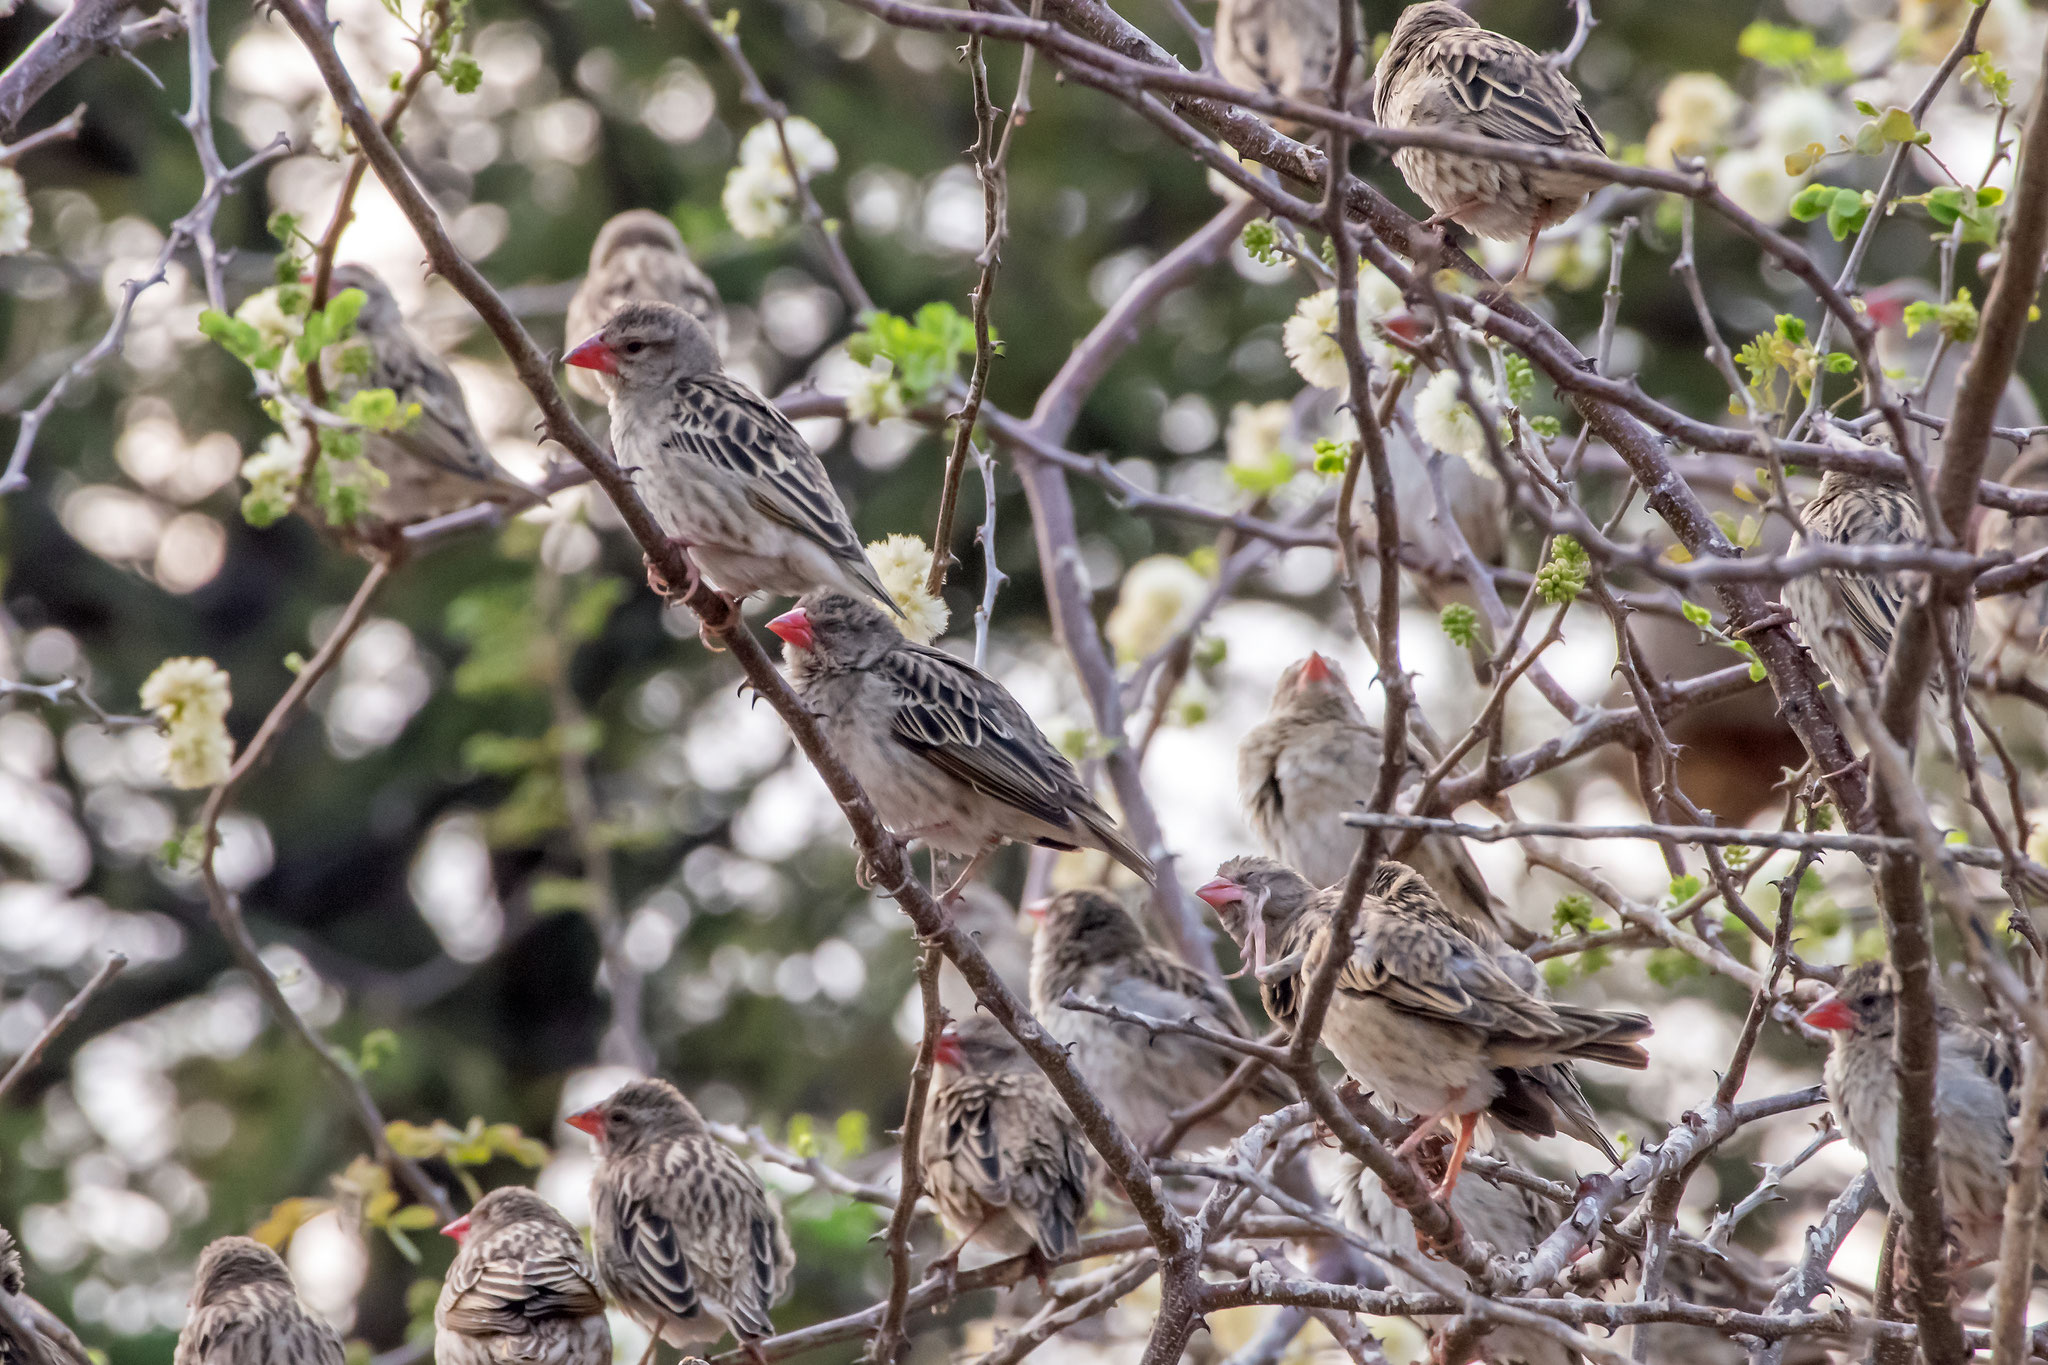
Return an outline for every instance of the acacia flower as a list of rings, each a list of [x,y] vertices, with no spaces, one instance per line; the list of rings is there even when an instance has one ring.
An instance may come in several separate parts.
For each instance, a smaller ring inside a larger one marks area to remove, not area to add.
[[[1463,398],[1458,373],[1448,368],[1435,373],[1415,398],[1414,414],[1417,427],[1424,439],[1436,449],[1462,457],[1477,471],[1490,478],[1497,476],[1488,460],[1486,436],[1480,421]],[[1491,382],[1482,376],[1472,376],[1472,389],[1481,404],[1490,407],[1495,400]]]
[[[28,249],[33,213],[22,177],[10,167],[0,167],[0,255],[16,254]]]
[[[229,676],[207,657],[168,658],[154,670],[141,688],[141,703],[161,720],[167,740],[166,777],[175,788],[192,789],[216,785],[226,777],[234,746],[225,728],[225,718],[231,702]]]
[[[1105,623],[1104,633],[1122,662],[1133,662],[1152,654],[1192,620],[1210,592],[1210,582],[1183,557],[1163,553],[1137,561],[1123,576],[1117,603]]]
[[[786,176],[774,166],[742,164],[734,165],[729,173],[721,195],[721,205],[732,227],[741,236],[752,240],[773,237],[789,225],[792,217],[791,189]]]
[[[869,560],[904,617],[898,623],[903,635],[914,643],[927,644],[944,633],[950,620],[950,610],[944,600],[925,591],[933,563],[933,552],[919,536],[908,534],[893,534],[866,547]]]
[[[1348,370],[1337,334],[1338,310],[1336,289],[1327,289],[1303,298],[1283,328],[1283,349],[1298,374],[1311,386],[1341,390],[1349,385]],[[1376,365],[1385,365],[1393,358],[1392,348],[1378,338],[1372,327],[1373,321],[1403,307],[1399,287],[1377,269],[1362,265],[1358,275],[1357,306],[1359,332],[1365,355]]]

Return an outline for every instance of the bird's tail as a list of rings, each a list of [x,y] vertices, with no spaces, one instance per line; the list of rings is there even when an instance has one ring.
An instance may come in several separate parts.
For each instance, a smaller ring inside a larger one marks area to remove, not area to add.
[[[1090,834],[1094,836],[1094,846],[1110,855],[1150,885],[1156,881],[1157,872],[1150,859],[1128,840],[1105,811],[1095,810],[1081,812],[1081,818]]]
[[[1566,1044],[1565,1049],[1571,1057],[1632,1069],[1647,1069],[1649,1057],[1638,1041],[1653,1032],[1652,1020],[1640,1014],[1596,1009],[1565,1004],[1551,1006],[1565,1032],[1581,1035]]]

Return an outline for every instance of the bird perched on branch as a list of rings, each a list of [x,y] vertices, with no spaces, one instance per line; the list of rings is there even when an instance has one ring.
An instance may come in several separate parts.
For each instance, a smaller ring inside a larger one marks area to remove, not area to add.
[[[1036,1251],[1048,1266],[1072,1255],[1079,1246],[1079,1228],[1091,1204],[1091,1159],[1086,1140],[1063,1102],[1010,1034],[989,1015],[974,1015],[941,1031],[934,1054],[936,1065],[918,1145],[923,1179],[946,1223],[959,1240],[951,1259],[975,1239],[1007,1256]]]
[[[1213,30],[1215,63],[1223,78],[1240,87],[1310,103],[1328,104],[1341,38],[1338,4],[1356,0],[1220,0]],[[1362,63],[1353,63],[1352,85],[1362,84]],[[1281,121],[1276,126],[1289,133],[1302,131],[1291,122]],[[1363,34],[1362,22],[1353,31]]]
[[[1349,959],[1340,968],[1320,1038],[1356,1081],[1384,1101],[1421,1119],[1400,1150],[1413,1152],[1441,1120],[1456,1119],[1459,1131],[1438,1195],[1452,1192],[1481,1116],[1490,1116],[1512,1132],[1549,1137],[1561,1118],[1579,1137],[1607,1146],[1567,1062],[1578,1058],[1643,1070],[1649,1059],[1637,1041],[1651,1032],[1651,1021],[1639,1014],[1551,1003],[1535,993],[1533,968],[1524,982],[1503,959],[1521,958],[1495,935],[1479,934],[1448,911],[1420,875],[1400,863],[1382,862],[1375,870],[1360,907]],[[1332,923],[1344,895],[1341,884],[1319,891],[1297,873],[1265,857],[1231,859],[1198,891],[1250,957],[1269,1015],[1291,1028],[1297,1026],[1302,998],[1330,950]]]
[[[791,682],[889,829],[905,839],[921,839],[938,851],[971,860],[946,897],[964,887],[987,856],[1006,841],[1060,849],[1091,848],[1106,852],[1149,882],[1154,868],[1094,799],[1072,765],[1003,685],[941,649],[910,643],[879,608],[838,591],[807,593],[797,608],[767,623],[783,641]]]
[[[1430,0],[1404,7],[1375,70],[1374,118],[1394,129],[1433,129],[1604,156],[1604,141],[1572,83],[1530,48],[1484,28],[1453,4]],[[1419,147],[1400,147],[1392,155],[1407,184],[1434,210],[1426,228],[1453,221],[1481,236],[1503,241],[1527,241],[1527,253],[1514,278],[1526,271],[1539,233],[1575,213],[1602,181],[1574,172]]]
[[[1117,1123],[1142,1148],[1149,1148],[1170,1129],[1175,1113],[1192,1108],[1218,1091],[1245,1059],[1243,1055],[1187,1034],[1160,1033],[1061,1004],[1068,992],[1165,1021],[1195,1021],[1243,1037],[1248,1032],[1233,1000],[1217,981],[1146,940],[1137,923],[1112,897],[1094,889],[1061,892],[1043,911],[1032,952],[1030,995],[1034,1014],[1061,1045]],[[1265,1114],[1289,1102],[1290,1094],[1263,1069],[1224,1108],[1191,1126],[1184,1136],[1188,1146],[1213,1147],[1232,1141]]]
[[[713,338],[697,318],[670,303],[635,302],[617,309],[598,332],[570,351],[564,362],[608,376],[615,384],[609,401],[613,450],[629,470],[655,520],[716,586],[738,599],[760,591],[795,597],[820,586],[873,597],[897,608],[873,567],[819,458],[793,424],[774,405],[724,372]],[[666,594],[672,588],[650,567],[650,586]]]
[[[326,367],[327,384],[334,397],[345,402],[358,391],[391,389],[402,412],[416,403],[419,413],[397,430],[364,432],[364,456],[389,482],[370,496],[368,515],[356,526],[359,533],[373,536],[487,501],[521,507],[539,501],[541,494],[499,466],[478,433],[457,381],[443,360],[407,330],[400,307],[382,280],[366,266],[348,263],[332,271],[331,296],[355,288],[365,296],[353,328],[368,350],[366,369],[336,362]]]
[[[2036,676],[2048,652],[2048,586],[2037,584],[2023,592],[1999,594],[1978,599],[1977,612],[1988,638],[1982,654],[1989,668],[2009,678]],[[2048,523],[2041,518],[2013,516],[2001,509],[1987,509],[1980,529],[1979,548],[1985,552],[2005,552],[2019,558],[2048,549]],[[2037,492],[2048,486],[2048,448],[2024,455],[2005,473],[2002,482]]]
[[[1935,1024],[1939,1036],[1934,1105],[1941,1194],[1949,1233],[1969,1266],[1995,1259],[1999,1252],[2008,1161],[2012,1148],[2010,1121],[2018,1111],[2020,1067],[2011,1041],[1971,1024],[1947,1003],[1936,1001]],[[1898,1022],[1898,983],[1884,962],[1868,962],[1849,970],[1835,990],[1805,1012],[1804,1023],[1833,1033],[1823,1078],[1830,1104],[1846,1139],[1863,1153],[1881,1194],[1895,1211],[1903,1209],[1897,1161],[1899,1094],[1892,1053]],[[2042,1262],[2042,1243],[2037,1236],[2035,1258]]]
[[[435,1365],[611,1365],[612,1344],[597,1276],[575,1229],[551,1204],[529,1189],[513,1185],[488,1192],[466,1215],[441,1228],[461,1247],[448,1272],[435,1311]]]
[[[661,302],[681,307],[705,325],[715,349],[722,354],[727,344],[727,322],[715,284],[692,259],[675,224],[664,215],[644,208],[618,213],[604,224],[592,245],[587,273],[567,306],[564,331],[572,340],[597,333],[619,307],[632,302]],[[578,395],[601,407],[609,402],[614,382],[601,371],[573,367],[566,378]]]
[[[710,1134],[699,1112],[674,1086],[662,1079],[630,1082],[601,1103],[570,1116],[567,1122],[597,1139],[599,1159],[591,1187],[593,1232],[599,1280],[621,1310],[652,1333],[648,1356],[660,1340],[685,1349],[717,1340],[728,1328],[743,1348],[774,1333],[768,1310],[786,1291],[794,1259],[781,1217],[752,1168]]]
[[[1344,823],[1345,814],[1358,808],[1377,783],[1383,750],[1380,732],[1367,721],[1338,664],[1314,652],[1281,673],[1267,718],[1245,733],[1238,750],[1238,789],[1246,821],[1268,854],[1303,874],[1316,887],[1343,881],[1361,842],[1362,832]],[[1521,946],[1533,939],[1491,894],[1461,840],[1446,834],[1422,837],[1402,859],[1419,872],[1456,915]],[[1416,785],[1433,764],[1411,735],[1404,787]]]
[[[90,1356],[70,1327],[36,1300],[25,1295],[26,1278],[20,1253],[10,1232],[0,1227],[0,1292],[4,1292],[17,1320],[38,1338],[43,1361],[48,1365],[91,1365]],[[0,1365],[31,1365],[26,1356],[5,1333],[0,1333]]]
[[[234,1236],[217,1239],[204,1250],[196,1269],[188,1319],[178,1338],[173,1365],[344,1365],[344,1347],[335,1329],[306,1309],[297,1295],[290,1272],[276,1252],[252,1238]]]

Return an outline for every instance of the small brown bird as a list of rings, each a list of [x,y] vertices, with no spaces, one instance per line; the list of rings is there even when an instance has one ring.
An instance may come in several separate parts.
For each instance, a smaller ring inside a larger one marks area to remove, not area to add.
[[[71,1328],[48,1309],[25,1293],[26,1278],[20,1253],[10,1232],[0,1227],[0,1292],[4,1292],[17,1320],[38,1337],[43,1359],[50,1365],[91,1365],[90,1356]],[[25,1355],[5,1333],[0,1333],[0,1365],[28,1365]]]
[[[743,1347],[774,1333],[768,1310],[786,1291],[794,1259],[780,1214],[770,1202],[758,1176],[741,1158],[711,1136],[698,1110],[668,1081],[653,1079],[629,1083],[602,1102],[569,1117],[568,1122],[596,1139],[600,1159],[591,1186],[593,1231],[599,1280],[623,1312],[654,1334],[648,1354],[660,1340],[684,1349],[715,1342],[728,1328]]]
[[[2040,677],[2043,662],[2048,660],[2048,586],[2038,584],[2025,591],[1978,598],[1977,613],[1987,637],[1982,653],[1990,669],[2007,678]],[[1979,536],[1980,550],[2025,556],[2048,548],[2048,523],[2041,518],[2014,516],[2000,509],[1986,509]],[[2024,454],[2003,476],[2001,482],[2038,492],[2048,487],[2048,448]]]
[[[1429,0],[1404,7],[1375,70],[1374,118],[1394,129],[1437,129],[1604,156],[1604,141],[1573,84],[1534,51],[1488,29],[1445,0]],[[1539,233],[1574,214],[1602,181],[1563,170],[1485,159],[1419,147],[1401,147],[1392,156],[1407,183],[1434,210],[1425,227],[1453,221],[1485,238],[1529,243],[1516,279],[1527,269]]]
[[[1245,733],[1238,750],[1239,793],[1246,821],[1269,855],[1302,873],[1316,887],[1342,882],[1360,845],[1362,832],[1343,823],[1345,813],[1358,809],[1377,781],[1383,752],[1380,732],[1367,721],[1338,664],[1314,653],[1282,672],[1267,718]],[[1447,908],[1522,947],[1533,938],[1491,894],[1462,842],[1453,836],[1433,835],[1420,839],[1404,860],[1442,893]],[[1433,763],[1410,735],[1407,786],[1416,784]]]
[[[727,344],[727,322],[716,287],[692,259],[675,224],[664,215],[644,208],[620,212],[605,223],[592,245],[587,273],[566,309],[565,334],[573,339],[596,334],[620,307],[631,302],[662,302],[680,307],[702,321],[721,355]],[[576,394],[601,407],[609,403],[614,381],[602,372],[572,367],[566,378]]]
[[[1316,104],[1328,104],[1340,40],[1339,3],[1356,3],[1352,0],[1220,0],[1213,30],[1215,63],[1223,78],[1240,87]],[[1364,74],[1359,64],[1354,62],[1352,79],[1355,86]],[[1364,33],[1362,22],[1353,31]]]
[[[1452,1191],[1480,1119],[1489,1115],[1511,1131],[1537,1137],[1554,1134],[1560,1117],[1581,1137],[1605,1145],[1575,1077],[1563,1063],[1578,1058],[1643,1070],[1649,1059],[1637,1040],[1651,1033],[1651,1021],[1639,1014],[1549,1003],[1503,961],[1513,951],[1494,935],[1471,936],[1471,927],[1449,912],[1418,873],[1397,862],[1377,866],[1359,911],[1351,952],[1323,1023],[1321,1040],[1359,1084],[1398,1109],[1421,1118],[1401,1149],[1412,1152],[1442,1120],[1457,1119],[1458,1137],[1438,1194]],[[1250,956],[1268,1012],[1278,1022],[1294,1027],[1301,993],[1328,951],[1332,918],[1342,899],[1342,885],[1318,891],[1297,873],[1269,859],[1251,856],[1229,860],[1199,892]]]
[[[596,1273],[575,1230],[553,1206],[529,1189],[513,1185],[488,1192],[467,1214],[441,1228],[461,1247],[449,1270],[435,1310],[435,1365],[611,1365],[612,1344]]]
[[[398,431],[364,434],[364,455],[390,482],[370,497],[368,515],[356,528],[359,534],[391,530],[487,501],[522,507],[540,501],[540,494],[498,465],[477,431],[458,383],[446,364],[407,330],[400,307],[382,280],[364,265],[339,266],[332,274],[331,295],[353,288],[362,291],[366,299],[355,321],[355,335],[367,344],[368,370],[354,374],[338,360],[328,366],[327,384],[335,398],[345,401],[358,391],[391,389],[400,405],[418,404],[418,416]],[[330,356],[348,349],[336,346]]]
[[[188,1319],[178,1338],[173,1365],[344,1365],[344,1347],[335,1329],[306,1309],[298,1297],[290,1272],[276,1252],[249,1237],[231,1236],[215,1240],[203,1252],[196,1269]]]
[[[959,1240],[952,1257],[976,1238],[1006,1256],[1037,1251],[1048,1266],[1070,1255],[1079,1247],[1079,1227],[1091,1206],[1091,1158],[1085,1138],[1055,1091],[1004,1028],[988,1015],[975,1015],[942,1030],[934,1056],[936,1064],[918,1147],[923,1178],[945,1222]]]
[[[1243,1056],[1184,1034],[1160,1033],[1060,1005],[1067,992],[1163,1020],[1192,1020],[1244,1037],[1248,1031],[1234,1002],[1218,982],[1146,940],[1137,923],[1113,898],[1093,889],[1063,891],[1045,908],[1033,946],[1029,992],[1034,1013],[1063,1047],[1120,1127],[1143,1149],[1167,1132],[1174,1114],[1210,1097],[1233,1073]],[[1264,1115],[1289,1102],[1289,1093],[1275,1078],[1262,1073],[1229,1106],[1192,1127],[1182,1139],[1188,1146],[1215,1147],[1232,1141]]]
[[[685,547],[712,584],[739,599],[761,591],[793,597],[823,586],[875,598],[898,610],[868,558],[824,466],[800,432],[770,402],[725,374],[712,336],[697,318],[670,303],[636,302],[618,308],[600,330],[565,356],[565,363],[601,373],[615,381],[610,403],[612,445],[619,460],[631,469],[652,515],[670,537]],[[650,577],[658,592],[668,586]]]
[[[791,681],[889,828],[904,839],[920,839],[941,852],[971,859],[948,896],[965,886],[986,856],[1006,841],[1060,849],[1090,848],[1105,851],[1149,882],[1155,876],[1150,861],[1130,843],[1091,795],[1074,768],[1003,685],[943,650],[911,643],[877,607],[841,593],[817,590],[767,625],[788,645],[785,656]]]
[[[1937,1001],[1935,1022],[1939,1035],[1934,1104],[1943,1206],[1951,1234],[1969,1266],[1995,1259],[1999,1251],[2008,1158],[2012,1148],[2010,1122],[2018,1107],[2019,1065],[2010,1041],[1971,1024],[1946,1003]],[[1864,1154],[1879,1190],[1894,1211],[1902,1208],[1897,1162],[1899,1096],[1892,1056],[1897,1016],[1897,982],[1884,963],[1871,961],[1849,970],[1836,989],[1804,1013],[1804,1023],[1834,1032],[1824,1072],[1824,1086],[1845,1138]],[[2048,1268],[2047,1244],[2037,1234],[2036,1263]]]

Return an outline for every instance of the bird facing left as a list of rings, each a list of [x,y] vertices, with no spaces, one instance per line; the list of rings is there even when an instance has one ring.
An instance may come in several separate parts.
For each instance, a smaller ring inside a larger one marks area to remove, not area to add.
[[[595,1270],[576,1231],[554,1207],[529,1189],[511,1186],[490,1191],[465,1215],[442,1228],[461,1248],[448,1272],[435,1310],[435,1365],[608,1365],[612,1355],[611,1338]]]

